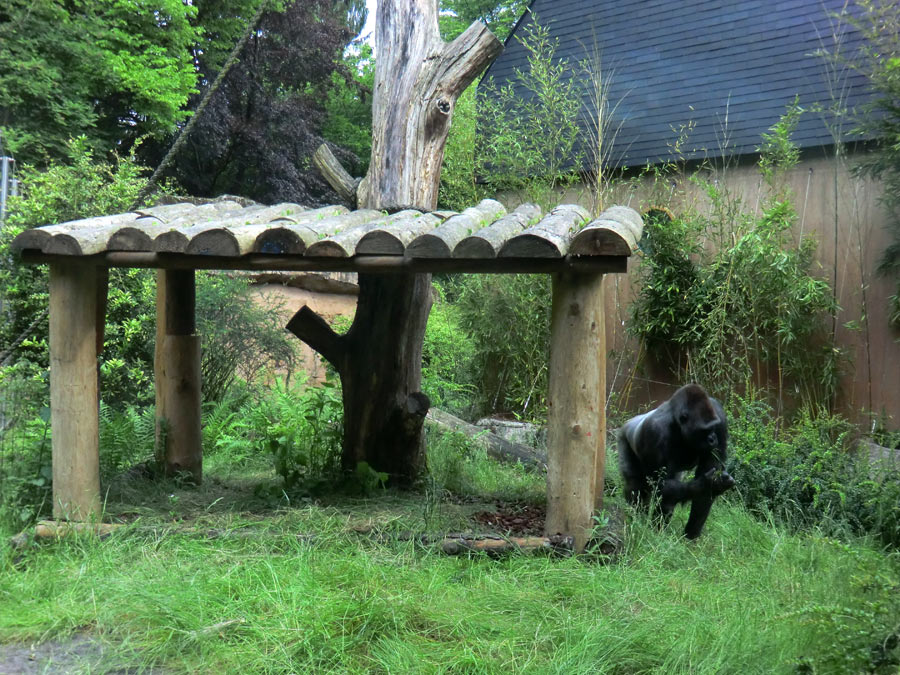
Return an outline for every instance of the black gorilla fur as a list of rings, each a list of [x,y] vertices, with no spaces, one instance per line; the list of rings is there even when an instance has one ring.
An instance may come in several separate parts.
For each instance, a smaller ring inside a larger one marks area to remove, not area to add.
[[[734,486],[734,479],[722,468],[726,457],[727,421],[722,405],[697,384],[689,384],[678,389],[672,397],[653,410],[630,419],[620,430],[618,440],[618,462],[625,486],[625,496],[629,503],[648,504],[655,494],[663,520],[667,522],[677,504],[691,501],[691,510],[684,534],[692,540],[700,535],[709,514],[714,498]],[[693,479],[682,482],[682,473],[697,468]]]

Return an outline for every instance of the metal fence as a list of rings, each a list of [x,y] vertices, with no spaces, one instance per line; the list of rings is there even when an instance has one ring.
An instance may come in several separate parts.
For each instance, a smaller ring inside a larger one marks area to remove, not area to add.
[[[5,152],[2,141],[2,137],[0,137],[0,223],[4,222],[9,197],[18,195],[18,182],[15,176],[15,160]]]

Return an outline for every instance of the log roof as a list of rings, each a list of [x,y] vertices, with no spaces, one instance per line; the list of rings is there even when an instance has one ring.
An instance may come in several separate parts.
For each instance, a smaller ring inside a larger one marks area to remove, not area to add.
[[[498,201],[487,199],[461,213],[445,211],[423,212],[411,208],[389,213],[366,209],[350,210],[341,205],[309,209],[294,203],[244,206],[225,197],[205,204],[175,203],[26,230],[13,239],[12,247],[27,263],[91,258],[109,266],[244,269],[293,269],[366,271],[379,268],[418,271],[552,271],[573,265],[613,271],[622,269],[641,236],[642,218],[630,207],[612,206],[594,219],[579,205],[563,204],[544,214],[534,204],[523,204],[510,212]]]

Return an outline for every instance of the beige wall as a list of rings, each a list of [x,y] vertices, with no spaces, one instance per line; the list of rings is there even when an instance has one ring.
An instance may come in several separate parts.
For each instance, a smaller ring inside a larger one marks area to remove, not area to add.
[[[864,423],[870,420],[869,411],[888,416],[891,428],[900,427],[900,333],[887,324],[887,302],[894,289],[894,282],[876,274],[878,261],[889,241],[885,227],[885,216],[878,202],[879,184],[853,177],[848,169],[849,162],[822,158],[804,160],[788,174],[787,181],[794,194],[799,219],[794,238],[814,236],[818,242],[817,256],[821,275],[835,285],[841,311],[838,317],[836,334],[838,346],[845,350],[848,357],[838,395],[838,408],[857,422]],[[632,258],[627,275],[610,275],[607,281],[607,321],[608,343],[613,351],[608,363],[608,383],[630,409],[664,398],[673,390],[664,373],[636,363],[635,346],[625,333],[624,322],[627,318],[639,259]],[[719,178],[734,194],[741,195],[745,206],[758,211],[766,193],[756,166],[739,166],[720,173]],[[684,180],[666,186],[673,189],[675,209],[679,203],[699,209],[708,209],[708,201],[696,186]],[[645,183],[610,196],[607,203],[626,203],[639,210],[653,203],[652,190]],[[582,189],[566,196],[591,206],[591,198]],[[859,323],[860,330],[850,330],[844,326],[850,321]]]

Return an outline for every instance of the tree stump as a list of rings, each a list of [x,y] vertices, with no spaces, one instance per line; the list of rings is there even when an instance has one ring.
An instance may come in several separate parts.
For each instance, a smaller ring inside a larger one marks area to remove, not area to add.
[[[476,22],[451,43],[445,43],[438,34],[438,0],[381,0],[377,10],[375,45],[378,54],[373,99],[373,144],[369,171],[356,190],[358,208],[395,210],[407,207],[430,211],[436,208],[444,149],[456,99],[503,48],[483,24]],[[431,301],[431,276],[427,274],[359,274],[360,295],[353,324],[345,336],[336,336],[322,319],[304,306],[292,319],[287,328],[333,364],[340,375],[343,387],[344,419],[343,468],[353,470],[358,462],[365,461],[375,470],[387,472],[395,484],[409,483],[418,473],[423,463],[423,423],[430,403],[420,390],[422,343]],[[344,176],[335,180],[335,187],[346,192],[350,181]],[[327,177],[341,174],[332,167],[324,171]]]

